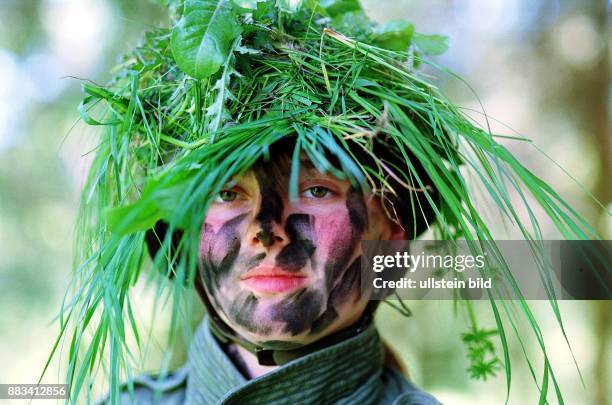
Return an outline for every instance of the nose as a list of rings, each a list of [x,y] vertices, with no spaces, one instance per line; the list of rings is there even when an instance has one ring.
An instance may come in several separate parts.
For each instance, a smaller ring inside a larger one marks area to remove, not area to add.
[[[282,247],[288,244],[288,239],[284,231],[280,225],[276,223],[270,224],[261,224],[260,226],[254,225],[255,230],[250,237],[251,244],[255,246],[261,244],[264,248],[269,248],[275,245],[279,247]]]
[[[277,194],[273,193],[270,194],[262,193],[262,199],[257,211],[252,221],[249,225],[247,236],[249,242],[252,246],[256,246],[260,245],[266,248],[274,247],[284,247],[290,242],[289,238],[283,226],[283,206],[282,201]]]

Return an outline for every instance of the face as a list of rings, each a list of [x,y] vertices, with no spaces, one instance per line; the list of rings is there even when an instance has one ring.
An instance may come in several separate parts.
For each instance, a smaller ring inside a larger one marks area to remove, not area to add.
[[[289,157],[277,155],[277,160],[259,164],[227,185],[208,210],[202,227],[200,246],[201,277],[209,300],[221,318],[243,337],[252,342],[279,348],[294,344],[307,344],[357,321],[365,309],[370,294],[361,292],[360,243],[362,239],[377,240],[393,238],[397,227],[385,215],[379,200],[352,187],[349,182],[317,171],[307,159],[302,161],[299,177],[298,199],[289,200]]]

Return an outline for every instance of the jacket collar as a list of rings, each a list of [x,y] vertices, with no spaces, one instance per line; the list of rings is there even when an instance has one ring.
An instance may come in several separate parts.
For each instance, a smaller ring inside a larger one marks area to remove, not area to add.
[[[251,380],[246,380],[227,356],[211,332],[208,318],[205,319],[195,334],[189,352],[189,373],[187,383],[186,404],[237,403],[273,403],[281,400],[285,403],[301,403],[307,400],[312,403],[331,402],[342,398],[360,403],[376,398],[383,388],[380,377],[383,368],[384,352],[378,333],[372,323],[360,333],[336,344],[306,355],[277,368],[271,372]]]

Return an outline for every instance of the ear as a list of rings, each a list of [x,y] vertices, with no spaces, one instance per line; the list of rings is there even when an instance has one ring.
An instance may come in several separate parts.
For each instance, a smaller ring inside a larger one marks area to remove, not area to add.
[[[393,221],[389,221],[391,226],[391,232],[389,238],[389,240],[407,240],[408,238],[407,234],[403,227],[399,224]]]

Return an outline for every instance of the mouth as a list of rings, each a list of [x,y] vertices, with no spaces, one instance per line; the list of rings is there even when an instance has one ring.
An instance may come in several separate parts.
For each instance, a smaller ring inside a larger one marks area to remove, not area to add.
[[[241,277],[241,281],[245,283],[250,289],[257,293],[266,294],[288,293],[296,290],[304,286],[307,282],[307,277],[302,273],[289,272],[277,267],[256,267],[245,274]]]

